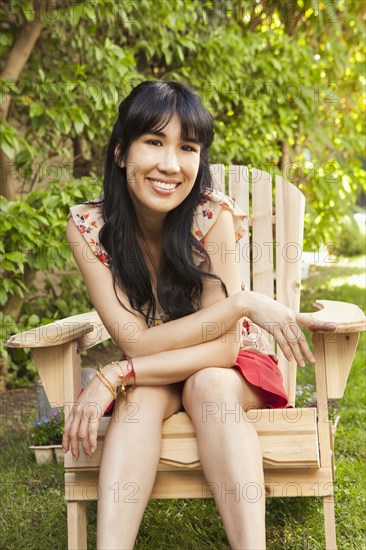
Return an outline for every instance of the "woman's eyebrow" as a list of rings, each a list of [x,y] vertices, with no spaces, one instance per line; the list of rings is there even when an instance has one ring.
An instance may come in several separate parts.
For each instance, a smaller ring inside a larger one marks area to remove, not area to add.
[[[168,136],[162,131],[158,130],[155,130],[147,132],[148,135],[154,135],[158,137],[166,138]],[[200,141],[197,139],[193,137],[183,136],[181,136],[181,140],[197,144],[198,145],[200,145]]]

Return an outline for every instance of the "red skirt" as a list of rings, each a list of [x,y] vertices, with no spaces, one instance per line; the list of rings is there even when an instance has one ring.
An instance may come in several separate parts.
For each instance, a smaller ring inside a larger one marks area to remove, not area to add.
[[[249,383],[261,389],[265,399],[265,406],[269,408],[285,408],[288,404],[288,398],[283,386],[283,378],[276,361],[270,356],[257,352],[240,350],[236,362],[232,367],[238,370]]]

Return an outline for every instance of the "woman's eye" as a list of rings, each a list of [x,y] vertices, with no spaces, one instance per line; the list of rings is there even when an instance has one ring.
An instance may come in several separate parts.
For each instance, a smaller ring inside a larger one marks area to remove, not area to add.
[[[148,139],[146,143],[148,144],[161,146],[163,144],[158,140],[150,139],[149,141]]]
[[[182,145],[183,150],[190,152],[198,152],[198,149],[194,147],[188,145],[184,145],[183,147]]]

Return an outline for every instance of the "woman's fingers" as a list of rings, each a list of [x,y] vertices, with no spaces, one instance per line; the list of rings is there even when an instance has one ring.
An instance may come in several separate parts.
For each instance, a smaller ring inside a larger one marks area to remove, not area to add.
[[[88,406],[83,417],[79,430],[79,438],[81,441],[84,452],[90,457],[96,448],[97,442],[97,435],[99,423],[102,416],[103,412],[101,408],[97,403],[93,403]]]
[[[86,455],[91,456],[90,446],[90,437],[89,433],[90,419],[87,415],[83,414],[79,429],[79,440]]]
[[[304,334],[299,326],[296,322],[291,322],[283,326],[283,328],[279,326],[277,328],[273,333],[274,336],[278,344],[288,361],[294,360],[301,366],[305,366],[304,356],[308,362],[314,362],[314,357],[308,345]]]
[[[97,433],[100,420],[111,399],[109,391],[101,384],[99,380],[94,379],[84,391],[80,398],[80,402],[76,403],[72,408],[69,416],[66,421],[63,434],[62,447],[64,453],[70,449],[74,458],[78,460],[80,442],[85,453],[90,457],[95,450],[97,445]]]
[[[89,433],[90,451],[91,455],[94,452],[97,446],[97,440],[98,428],[100,419],[90,419],[89,426]]]
[[[70,430],[70,442],[71,452],[74,458],[78,460],[79,454],[79,429],[82,418],[82,408],[79,403],[74,410],[71,429]]]
[[[277,328],[273,333],[274,336],[278,344],[285,356],[287,360],[291,361],[293,358],[292,350],[284,334],[280,328]]]
[[[323,331],[332,332],[337,328],[337,324],[333,322],[327,321],[321,321],[312,317],[311,314],[299,313],[296,317],[297,322],[302,326],[306,328],[311,332]]]
[[[68,450],[69,450],[71,441],[71,430],[73,426],[74,417],[75,413],[75,405],[74,405],[71,410],[65,424],[63,432],[62,445],[62,449],[65,454]]]
[[[290,345],[292,349],[295,358],[297,362],[300,366],[305,366],[304,358],[309,362],[314,362],[315,360],[311,350],[309,347],[305,336],[301,329],[297,323],[292,323],[287,329],[288,338],[291,339]]]

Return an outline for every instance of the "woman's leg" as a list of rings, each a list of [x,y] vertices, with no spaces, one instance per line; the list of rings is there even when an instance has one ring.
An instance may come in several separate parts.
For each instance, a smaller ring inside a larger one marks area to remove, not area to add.
[[[128,391],[127,398],[117,399],[104,442],[99,477],[100,495],[98,500],[97,547],[101,550],[132,549],[138,533],[139,527],[155,481],[161,448],[161,433],[162,421],[181,409],[181,401],[182,383],[162,386],[141,386]]]
[[[243,377],[233,368],[206,368],[188,378],[185,384],[182,396],[184,408],[192,419],[196,432],[200,460],[206,480],[213,493],[230,544],[233,549],[265,550],[265,495],[261,447],[255,428],[246,418],[245,410],[249,408],[261,408],[264,404],[259,390],[247,383]]]

